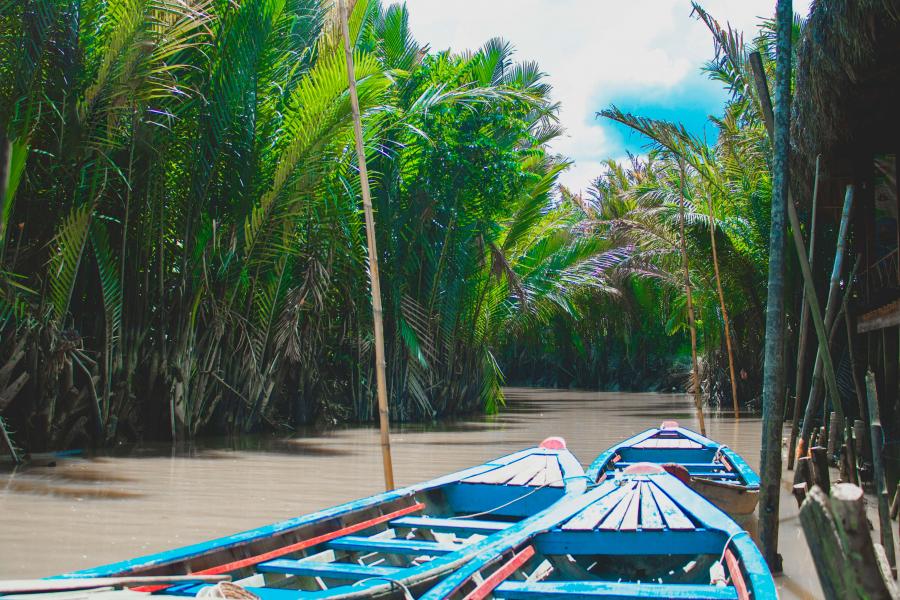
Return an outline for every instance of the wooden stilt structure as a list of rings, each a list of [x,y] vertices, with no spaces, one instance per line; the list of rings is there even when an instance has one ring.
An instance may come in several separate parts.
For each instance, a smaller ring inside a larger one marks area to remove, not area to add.
[[[353,121],[355,142],[358,162],[367,238],[369,271],[371,286],[376,362],[377,395],[379,411],[380,441],[382,452],[385,486],[387,490],[394,489],[394,483],[389,430],[390,423],[386,381],[386,366],[384,346],[383,318],[377,250],[374,223],[374,212],[372,207],[358,97],[352,51],[349,32],[349,10],[344,1],[340,0],[338,9],[347,65],[349,91]]]

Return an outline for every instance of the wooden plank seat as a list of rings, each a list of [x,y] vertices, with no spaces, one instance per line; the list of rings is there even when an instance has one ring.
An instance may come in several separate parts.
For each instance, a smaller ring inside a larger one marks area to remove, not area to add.
[[[381,577],[396,578],[403,568],[334,562],[323,562],[306,559],[299,560],[289,559],[278,559],[258,564],[258,571],[266,573],[278,573],[299,576],[307,576],[347,580],[357,580],[368,579],[372,577]]]
[[[391,521],[390,526],[396,528],[425,529],[440,532],[460,533],[470,535],[474,534],[489,535],[510,527],[511,522],[468,519],[457,519],[422,517],[402,517]]]
[[[463,547],[461,544],[449,544],[425,540],[414,540],[398,538],[373,538],[361,536],[346,536],[325,544],[328,549],[362,553],[371,553],[376,552],[390,554],[398,554],[420,556],[420,555],[437,556],[447,554]]]
[[[560,488],[564,486],[561,468],[556,455],[552,454],[539,454],[529,456],[464,479],[462,483],[472,483],[498,485],[528,486],[539,487],[547,486]]]
[[[494,591],[494,596],[511,600],[556,599],[575,600],[600,598],[604,600],[641,598],[662,599],[725,600],[735,600],[739,597],[735,588],[730,586],[720,587],[705,585],[614,582],[589,580],[591,581],[529,582],[510,581],[500,584]]]
[[[561,529],[572,531],[588,531],[596,529],[612,531],[663,530],[687,531],[696,529],[694,523],[689,516],[658,487],[652,479],[636,481],[630,480],[586,507],[562,525]]]

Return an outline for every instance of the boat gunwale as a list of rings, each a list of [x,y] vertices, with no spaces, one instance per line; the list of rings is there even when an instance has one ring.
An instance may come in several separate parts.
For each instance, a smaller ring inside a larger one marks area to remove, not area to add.
[[[673,431],[690,440],[700,444],[705,450],[716,450],[726,457],[728,461],[737,473],[741,480],[741,484],[730,484],[736,488],[748,490],[758,490],[760,486],[760,479],[758,475],[746,462],[742,457],[727,446],[691,430],[679,426],[665,429],[658,427],[648,429],[633,436],[609,448],[600,454],[591,464],[586,471],[588,478],[593,482],[597,482],[600,476],[606,472],[615,456],[623,449],[630,448],[665,431]],[[704,477],[696,477],[705,481],[712,481],[714,480]],[[671,451],[677,452],[678,448]]]

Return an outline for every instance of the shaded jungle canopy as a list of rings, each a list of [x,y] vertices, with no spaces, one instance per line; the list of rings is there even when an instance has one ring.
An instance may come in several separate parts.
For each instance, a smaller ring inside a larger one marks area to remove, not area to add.
[[[30,0],[0,3],[0,327],[0,411],[19,444],[34,449],[150,437],[186,437],[205,432],[238,432],[373,418],[374,376],[370,301],[345,64],[332,8],[316,0]],[[601,113],[646,135],[649,153],[621,164],[611,160],[585,195],[558,188],[556,176],[570,164],[548,147],[562,133],[551,91],[537,63],[515,63],[512,46],[497,38],[467,53],[433,52],[410,32],[406,7],[359,0],[349,21],[373,191],[384,298],[389,390],[394,418],[413,421],[501,407],[504,381],[574,386],[683,389],[690,362],[677,214],[683,197],[691,283],[695,291],[705,390],[714,403],[731,397],[724,347],[722,305],[731,317],[741,403],[752,403],[758,391],[770,188],[768,143],[749,81],[747,54],[758,49],[772,71],[771,29],[766,22],[751,43],[695,7],[713,35],[716,57],[706,69],[732,91],[710,145],[679,126],[609,109]]]

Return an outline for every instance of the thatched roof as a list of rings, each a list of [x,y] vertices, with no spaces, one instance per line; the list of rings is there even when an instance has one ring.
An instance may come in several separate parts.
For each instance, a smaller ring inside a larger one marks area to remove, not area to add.
[[[814,0],[799,51],[796,86],[792,110],[793,177],[795,189],[807,198],[816,155],[822,153],[825,171],[833,175],[847,175],[858,162],[873,152],[895,152],[900,144],[900,0]]]

